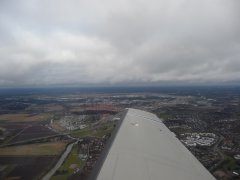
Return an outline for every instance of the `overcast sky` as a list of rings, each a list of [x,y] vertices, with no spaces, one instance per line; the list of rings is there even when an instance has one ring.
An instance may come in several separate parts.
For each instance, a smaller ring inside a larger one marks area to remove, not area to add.
[[[0,87],[13,86],[77,85],[114,85],[151,84],[178,83],[183,84],[188,83],[203,84],[240,82],[240,0],[234,0],[0,0]]]

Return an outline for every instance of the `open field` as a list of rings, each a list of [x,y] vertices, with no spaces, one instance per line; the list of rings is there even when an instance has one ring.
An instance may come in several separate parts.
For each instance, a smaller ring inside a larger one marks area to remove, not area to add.
[[[233,170],[240,169],[240,165],[238,165],[235,159],[229,156],[225,155],[224,158],[224,163],[222,165],[223,169],[228,170]]]
[[[22,129],[26,128],[28,125],[24,123],[0,123],[0,127],[3,128],[9,132],[9,134],[15,134],[19,133]]]
[[[48,143],[41,143],[25,145],[8,147],[2,148],[0,148],[0,156],[24,156],[41,155],[58,155],[62,152],[64,151],[65,147],[67,144],[67,142],[50,142]]]
[[[41,104],[37,105],[36,104],[32,105],[26,108],[27,111],[36,112],[41,112],[43,111],[47,113],[50,112],[55,112],[64,111],[64,107],[62,105],[56,104],[47,104],[43,105]]]
[[[51,116],[48,114],[42,113],[44,114],[33,114],[35,115],[27,114],[6,114],[0,115],[0,121],[5,121],[10,123],[27,122],[37,122],[46,120]]]
[[[34,125],[29,127],[28,127],[24,130],[18,135],[12,138],[10,142],[8,143],[14,143],[16,142],[28,140],[38,138],[50,136],[58,134],[57,133],[42,125]]]
[[[0,123],[0,127],[7,129],[9,131],[17,131],[22,129],[27,126],[25,123]]]
[[[59,132],[63,132],[67,130],[61,126],[60,126],[58,122],[53,122],[51,125],[51,127],[55,130]]]
[[[92,132],[93,130],[90,128],[88,127],[80,130],[76,130],[72,132],[71,133],[72,136],[75,137],[82,137],[89,136]]]
[[[13,138],[14,137],[18,134],[25,128],[27,127],[27,124],[23,123],[0,123],[0,127],[5,129],[6,132],[7,130],[8,136],[5,137],[4,140],[1,141],[2,144],[5,144],[11,141]]]
[[[80,160],[79,156],[78,158],[77,146],[75,145],[74,145],[72,150],[68,156],[65,161],[55,174],[55,175],[52,176],[51,180],[64,180],[68,178],[69,176],[73,174],[74,170],[75,169],[71,168],[71,165],[75,165],[75,167],[82,168],[84,166],[84,162]]]
[[[49,105],[45,105],[44,108],[45,112],[59,111],[63,111],[64,109],[64,107],[58,104],[47,104]]]
[[[112,132],[114,128],[114,126],[112,125],[107,125],[105,126],[104,126],[96,128],[88,128],[88,127],[84,129],[80,130],[77,130],[71,133],[72,136],[77,137],[84,137],[89,136],[94,137],[98,137],[100,138],[107,134]]]
[[[111,124],[111,126],[109,125],[110,126],[105,126],[95,129],[91,134],[91,136],[101,138],[105,135],[106,135],[112,132],[114,128]]]
[[[169,118],[170,118],[172,117],[168,114],[164,113],[158,113],[157,115],[160,119],[164,121],[165,120]]]
[[[79,130],[76,131],[71,134],[74,137],[88,137],[86,136],[93,137],[98,137],[100,138],[107,134],[112,132],[113,128],[114,127],[109,127],[107,128],[100,128],[93,130],[89,129]]]
[[[3,164],[8,170],[8,172],[3,172],[6,174],[0,174],[0,179],[17,179],[26,180],[39,179],[43,172],[50,168],[51,165],[56,161],[58,157],[56,156],[0,156],[0,161],[2,166]]]

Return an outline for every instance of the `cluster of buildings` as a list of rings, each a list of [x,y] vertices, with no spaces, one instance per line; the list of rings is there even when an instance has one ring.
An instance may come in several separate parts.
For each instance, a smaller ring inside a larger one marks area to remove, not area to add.
[[[87,137],[78,142],[79,154],[80,152],[79,157],[80,159],[85,162],[82,170],[79,175],[82,177],[83,174],[88,175],[90,174],[94,166],[99,158],[101,153],[105,146],[106,142],[109,137],[110,136],[106,136],[103,138],[99,138]]]
[[[226,138],[223,142],[220,148],[225,151],[231,151],[233,149],[234,145],[233,141],[229,139]]]
[[[234,159],[239,160],[240,160],[240,154],[236,154],[235,156],[234,154]]]
[[[180,138],[182,139],[181,141],[187,146],[211,146],[216,142],[217,138],[217,136],[213,133],[184,133],[186,134],[181,134],[181,135],[184,139]]]
[[[86,127],[87,126],[83,123],[86,117],[86,115],[67,115],[69,116],[65,116],[60,119],[59,124],[63,127],[68,130],[73,130],[82,129]]]
[[[200,162],[207,168],[209,168],[213,166],[220,160],[220,156],[219,155],[216,151],[212,151],[211,147],[210,149],[203,148],[205,149],[193,147],[189,147],[189,149]]]
[[[235,154],[240,152],[240,147],[238,142],[236,139],[235,141],[230,138],[225,138],[221,146],[220,145],[221,150],[222,150],[227,153]]]

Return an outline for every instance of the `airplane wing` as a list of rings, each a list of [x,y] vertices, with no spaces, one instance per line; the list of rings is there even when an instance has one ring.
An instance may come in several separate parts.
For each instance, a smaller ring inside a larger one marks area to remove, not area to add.
[[[91,179],[104,180],[183,180],[213,180],[215,179],[195,157],[191,153],[175,136],[162,122],[157,116],[151,113],[134,109],[128,109],[125,116],[119,125],[115,133],[112,137],[112,141],[109,145],[108,150],[105,150],[105,155],[101,157],[100,161],[97,165],[92,175]]]

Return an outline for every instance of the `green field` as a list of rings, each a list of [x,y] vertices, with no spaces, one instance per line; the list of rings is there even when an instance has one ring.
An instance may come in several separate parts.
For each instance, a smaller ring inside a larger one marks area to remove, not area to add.
[[[166,120],[171,117],[169,114],[163,113],[157,113],[157,116],[164,121],[165,120]]]
[[[224,158],[224,162],[222,166],[225,170],[235,170],[240,169],[240,167],[237,163],[235,159],[229,156],[225,155]]]
[[[88,127],[80,130],[76,130],[72,132],[71,133],[72,136],[75,137],[82,137],[89,136],[92,132],[93,130],[90,128]]]
[[[106,125],[96,128],[88,128],[90,127],[81,130],[77,130],[71,133],[72,136],[77,137],[84,137],[88,136],[101,138],[102,137],[107,134],[112,132],[114,128],[114,125],[110,124],[111,125]]]
[[[79,155],[77,151],[77,145],[74,145],[70,153],[62,165],[57,171],[51,178],[51,180],[65,180],[72,174],[73,174],[74,171],[75,170],[70,168],[71,165],[74,164],[78,167],[81,168],[84,166],[84,161],[81,161],[78,156],[79,156]]]

